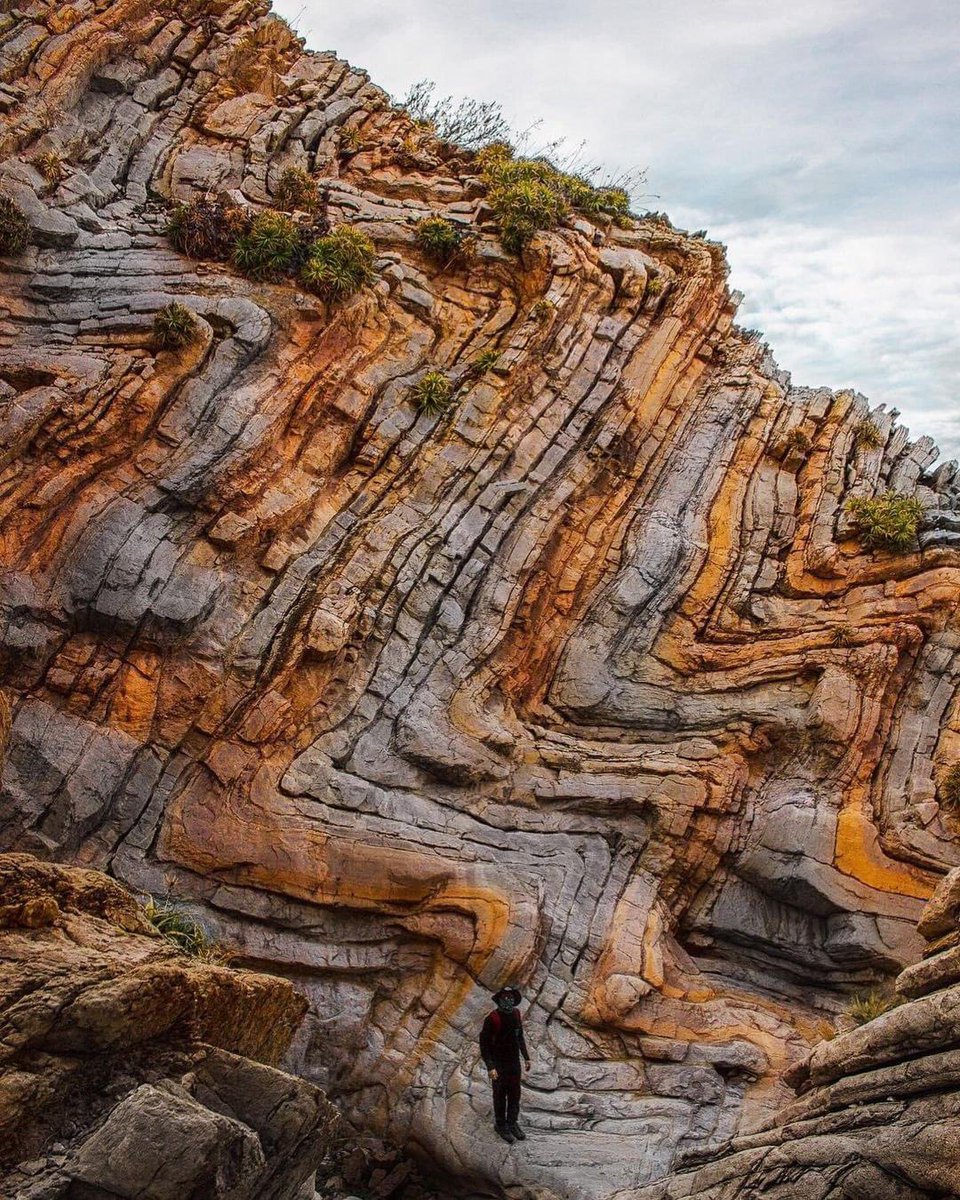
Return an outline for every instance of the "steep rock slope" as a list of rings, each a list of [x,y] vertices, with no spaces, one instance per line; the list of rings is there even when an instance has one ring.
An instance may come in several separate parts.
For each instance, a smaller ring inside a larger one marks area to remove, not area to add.
[[[329,1145],[338,1117],[316,1087],[268,1066],[287,1048],[306,1006],[288,982],[273,977],[193,962],[156,934],[133,899],[118,883],[95,871],[44,864],[26,854],[0,856],[0,1191],[15,1200],[93,1200],[105,1196],[147,1200],[291,1200],[315,1196],[311,1177]]]
[[[931,940],[923,960],[900,975],[897,986],[905,1003],[857,1030],[822,1044],[789,1074],[802,1097],[786,1107],[765,1130],[735,1140],[724,1154],[698,1170],[682,1172],[663,1184],[620,1195],[617,1200],[789,1200],[806,1200],[922,1200],[960,1195],[960,930],[960,870],[955,870],[942,882],[921,919],[919,930]]]
[[[256,2],[86,3],[25,5],[3,19],[0,188],[30,219],[31,245],[4,260],[0,369],[4,445],[0,492],[0,647],[15,710],[0,826],[4,846],[105,868],[135,888],[187,898],[253,962],[292,979],[312,1000],[294,1065],[329,1089],[352,1120],[408,1142],[476,1187],[597,1195],[664,1176],[679,1151],[712,1147],[771,1114],[785,1096],[779,1074],[832,1026],[852,990],[894,975],[921,952],[914,921],[945,867],[960,862],[956,818],[937,803],[935,781],[958,755],[956,592],[960,517],[954,467],[856,394],[792,388],[755,338],[737,330],[722,248],[658,220],[567,219],[517,257],[504,249],[472,157],[440,145],[334,54],[309,52]],[[165,234],[169,204],[211,191],[263,211],[289,165],[309,170],[326,190],[325,216],[369,234],[378,254],[374,282],[341,305],[175,252]],[[510,979],[524,985],[536,1061],[526,1099],[533,1136],[519,1155],[493,1140],[474,1038],[492,989]],[[863,550],[844,505],[892,489],[918,497],[926,513],[918,541],[900,553]],[[417,247],[416,222],[436,213],[478,233],[473,257],[438,267]],[[192,309],[202,337],[181,352],[154,349],[152,319],[171,300]],[[410,391],[430,369],[445,372],[457,394],[442,414],[418,411]]]

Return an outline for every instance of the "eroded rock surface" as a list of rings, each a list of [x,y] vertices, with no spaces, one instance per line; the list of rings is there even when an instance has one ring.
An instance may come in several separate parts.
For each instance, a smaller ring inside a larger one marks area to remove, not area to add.
[[[313,1174],[328,1149],[338,1117],[316,1087],[272,1067],[289,1044],[307,1004],[284,979],[195,962],[158,936],[129,892],[101,872],[42,863],[27,854],[0,855],[0,1189],[11,1200],[96,1200],[105,1196],[142,1200],[295,1200],[314,1196]]]
[[[787,1075],[801,1095],[760,1132],[733,1140],[726,1153],[699,1169],[682,1172],[662,1184],[619,1195],[616,1200],[834,1200],[923,1200],[960,1195],[960,965],[944,946],[944,933],[952,947],[960,943],[960,870],[953,871],[941,884],[920,920],[920,931],[933,939],[921,964],[907,969],[898,979],[898,991],[911,999],[856,1030],[822,1043]]]
[[[152,7],[132,1],[24,5],[3,20],[0,187],[31,219],[33,244],[5,262],[0,362],[4,454],[0,486],[0,644],[15,711],[0,827],[3,845],[104,868],[136,889],[188,899],[253,962],[295,981],[312,1003],[293,1063],[328,1089],[353,1121],[413,1146],[476,1187],[593,1196],[663,1177],[681,1151],[714,1147],[773,1114],[786,1094],[779,1075],[827,1032],[854,990],[895,975],[922,951],[914,922],[941,873],[960,861],[957,819],[938,805],[934,780],[958,755],[956,595],[960,515],[954,467],[878,409],[868,439],[863,396],[793,387],[754,337],[738,331],[722,248],[649,217],[624,228],[578,219],[539,237],[520,260],[504,251],[470,156],[441,146],[394,109],[360,70],[303,46],[255,0]],[[261,210],[288,165],[310,170],[327,190],[327,217],[363,229],[377,245],[377,282],[332,308],[289,283],[254,284],[223,264],[187,260],[166,239],[167,204],[211,190]],[[520,1155],[495,1141],[474,1039],[491,990],[510,980],[524,985],[536,1060],[525,1102],[533,1135]],[[865,552],[852,536],[846,501],[890,489],[917,496],[927,511],[917,546],[902,553]],[[440,268],[417,250],[415,222],[436,212],[477,231],[477,255]],[[152,349],[152,316],[173,299],[195,312],[204,336],[181,354]],[[418,414],[408,390],[429,368],[447,373],[458,392],[445,414]],[[63,155],[64,180],[51,191],[34,162],[51,149]],[[500,355],[481,376],[471,364],[488,349]]]

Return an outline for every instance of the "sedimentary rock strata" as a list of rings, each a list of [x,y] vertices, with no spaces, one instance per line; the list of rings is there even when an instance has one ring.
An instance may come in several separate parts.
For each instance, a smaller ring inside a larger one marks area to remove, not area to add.
[[[920,931],[931,940],[922,962],[901,973],[897,988],[909,1000],[858,1029],[822,1043],[787,1075],[802,1094],[760,1132],[735,1139],[723,1154],[698,1169],[681,1172],[666,1182],[618,1196],[617,1200],[791,1200],[802,1196],[806,1200],[919,1200],[960,1195],[960,965],[943,944],[960,945],[960,870],[954,870],[938,888],[920,923]]]
[[[328,1146],[338,1117],[317,1088],[270,1066],[287,1047],[306,1006],[286,980],[192,961],[159,936],[129,893],[100,872],[45,864],[26,854],[0,856],[0,1193],[17,1200],[95,1200],[105,1196],[144,1200],[293,1200],[314,1195],[313,1174]]]
[[[360,70],[304,46],[256,0],[168,6],[96,0],[80,5],[28,4],[3,18],[0,190],[30,219],[31,245],[5,260],[0,337],[0,645],[15,712],[0,822],[2,845],[106,869],[133,888],[186,901],[249,962],[292,979],[312,1003],[289,1064],[325,1086],[353,1122],[408,1143],[468,1185],[593,1196],[663,1177],[680,1152],[714,1147],[773,1113],[786,1094],[779,1074],[832,1028],[852,992],[895,975],[922,950],[914,922],[942,872],[959,861],[957,818],[938,803],[937,781],[958,755],[956,596],[960,515],[954,467],[858,394],[792,387],[755,336],[739,331],[722,248],[654,216],[625,223],[571,217],[516,256],[505,251],[474,160],[413,125]],[[209,192],[255,212],[270,208],[284,168],[306,169],[323,186],[325,218],[364,231],[376,245],[375,281],[341,304],[176,252],[166,235],[170,205]],[[496,1142],[474,1040],[491,991],[508,980],[524,986],[535,1062],[525,1099],[532,1136],[521,1155]],[[898,553],[864,548],[846,502],[891,490],[919,498],[925,513],[918,538]],[[436,213],[476,234],[473,256],[439,266],[417,247],[416,222]],[[155,349],[152,320],[171,301],[191,309],[201,336],[181,351]],[[418,412],[410,391],[432,369],[449,377],[456,397],[442,414]],[[43,153],[59,156],[63,179],[52,186],[37,166]]]

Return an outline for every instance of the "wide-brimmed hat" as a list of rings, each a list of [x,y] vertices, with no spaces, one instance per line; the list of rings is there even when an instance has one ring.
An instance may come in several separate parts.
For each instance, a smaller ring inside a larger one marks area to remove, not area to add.
[[[515,1004],[519,1004],[522,999],[522,994],[516,987],[510,986],[505,986],[493,994],[492,998],[495,1003],[502,997],[512,993]]]

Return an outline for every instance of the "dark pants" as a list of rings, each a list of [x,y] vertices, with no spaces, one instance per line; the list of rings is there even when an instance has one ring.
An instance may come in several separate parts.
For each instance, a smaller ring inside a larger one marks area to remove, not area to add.
[[[519,1073],[503,1073],[499,1068],[497,1078],[492,1084],[495,1121],[497,1126],[510,1126],[517,1122],[519,1114],[521,1087],[521,1078]]]

